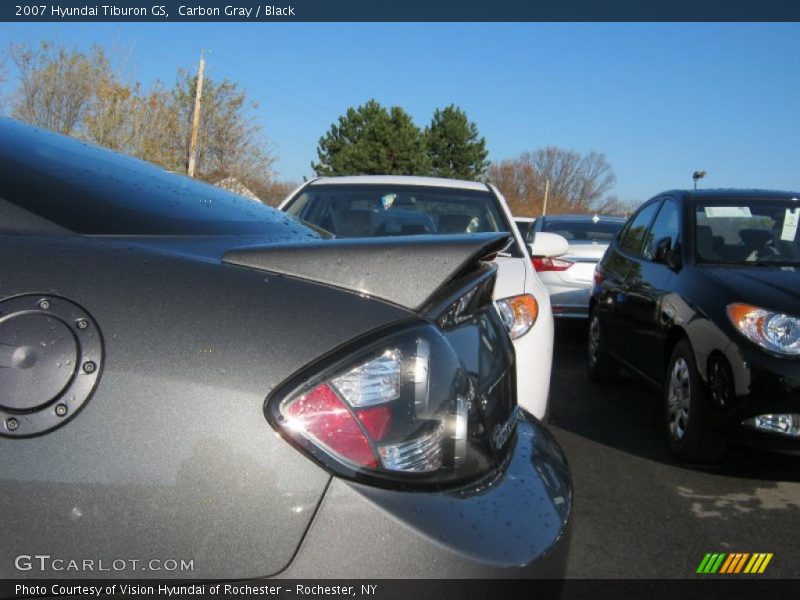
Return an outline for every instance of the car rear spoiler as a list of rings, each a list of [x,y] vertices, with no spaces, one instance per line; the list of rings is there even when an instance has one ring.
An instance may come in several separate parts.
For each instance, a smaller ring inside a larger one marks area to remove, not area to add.
[[[513,240],[508,233],[478,233],[480,234],[385,237],[354,239],[333,239],[299,243],[237,248],[227,251],[221,260],[226,263],[314,281],[375,297],[414,310],[421,310],[440,288],[470,269],[478,262],[492,260],[496,254],[509,246]]]

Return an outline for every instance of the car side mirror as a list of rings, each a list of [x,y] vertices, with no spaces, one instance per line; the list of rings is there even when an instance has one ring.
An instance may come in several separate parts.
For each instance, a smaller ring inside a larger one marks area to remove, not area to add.
[[[656,243],[653,259],[656,262],[664,264],[669,268],[673,270],[676,270],[680,268],[680,245],[677,243],[673,249],[672,244],[672,238],[668,236],[659,239]]]
[[[545,232],[536,232],[533,242],[527,245],[532,258],[551,258],[561,256],[567,253],[569,249],[569,242],[562,236],[557,234]]]
[[[666,264],[671,270],[677,271],[682,268],[682,261],[681,246],[679,241],[668,253],[666,259]]]
[[[668,255],[671,251],[672,247],[672,242],[671,237],[666,236],[657,240],[653,257],[654,262],[666,264]]]

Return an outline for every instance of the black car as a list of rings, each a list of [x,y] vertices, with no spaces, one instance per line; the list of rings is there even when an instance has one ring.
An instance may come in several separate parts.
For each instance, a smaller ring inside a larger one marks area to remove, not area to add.
[[[623,366],[664,389],[664,427],[670,448],[681,460],[710,463],[722,457],[727,439],[784,451],[800,450],[800,236],[798,232],[800,193],[760,191],[669,191],[649,200],[631,217],[597,267],[590,303],[588,366],[590,377],[598,381],[614,375]]]

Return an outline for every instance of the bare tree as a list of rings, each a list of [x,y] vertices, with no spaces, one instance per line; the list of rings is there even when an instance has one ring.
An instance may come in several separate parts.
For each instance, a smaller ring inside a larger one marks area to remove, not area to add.
[[[110,78],[109,62],[101,48],[95,46],[86,54],[47,42],[42,42],[37,49],[25,44],[10,45],[9,55],[19,74],[20,83],[12,100],[12,114],[17,118],[37,126],[61,133],[70,134],[77,133],[99,87]]]
[[[627,217],[633,213],[641,204],[641,201],[632,200],[622,201],[615,195],[610,195],[594,208],[601,214],[612,215]]]
[[[513,213],[520,216],[537,216],[542,214],[546,183],[549,182],[547,213],[584,213],[596,208],[604,196],[614,185],[616,178],[604,154],[596,152],[584,154],[551,146],[532,151],[525,152],[517,157],[492,164],[489,170],[489,180],[496,184],[508,201]]]
[[[129,112],[131,139],[129,153],[143,159],[160,165],[169,170],[177,172],[185,172],[186,154],[182,154],[184,149],[181,130],[178,123],[178,111],[174,101],[172,91],[165,88],[160,82],[156,82],[147,93],[138,93],[134,95]]]
[[[185,172],[196,79],[179,70],[177,84],[169,90],[157,81],[145,91],[140,83],[129,83],[119,68],[115,70],[103,48],[94,45],[87,53],[43,41],[36,49],[26,45],[11,45],[9,55],[19,71],[19,84],[13,96],[12,115],[40,127],[82,138],[117,151],[133,155],[177,172]],[[269,190],[273,182],[272,166],[275,160],[273,149],[264,138],[252,115],[255,105],[236,84],[224,79],[218,82],[207,79],[204,85],[197,176],[212,183],[233,178],[252,190]]]
[[[247,99],[246,94],[234,83],[224,79],[218,83],[208,78],[204,81],[202,109],[198,143],[197,170],[198,176],[212,182],[231,177],[235,178],[251,189],[268,184],[272,178],[272,166],[276,160],[271,146],[265,141],[260,126],[255,123],[251,113],[258,106]],[[191,126],[193,99],[195,94],[196,78],[180,71],[177,83],[170,93],[169,106],[174,115],[173,162],[184,162],[188,154]]]
[[[124,152],[131,152],[136,129],[142,124],[135,118],[135,114],[139,92],[138,86],[124,84],[111,78],[106,78],[96,87],[92,101],[85,112],[82,135],[95,143],[114,150]]]
[[[292,181],[282,181],[274,180],[262,185],[255,185],[252,189],[255,194],[266,204],[276,207],[293,191],[299,186],[299,183]]]
[[[516,158],[491,163],[488,173],[488,178],[504,195],[513,214],[519,216],[535,216],[541,215],[545,188],[545,182],[531,161],[527,159],[526,154]]]

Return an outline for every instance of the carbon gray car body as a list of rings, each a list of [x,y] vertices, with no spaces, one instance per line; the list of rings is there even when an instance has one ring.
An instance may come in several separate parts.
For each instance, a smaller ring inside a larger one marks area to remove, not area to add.
[[[515,408],[513,346],[489,304],[471,300],[469,314],[460,298],[490,294],[495,271],[484,259],[507,243],[503,234],[461,236],[446,240],[384,239],[377,246],[339,247],[300,223],[268,207],[139,161],[8,120],[0,120],[0,497],[5,517],[0,528],[0,577],[170,577],[244,579],[282,575],[290,577],[406,577],[563,576],[566,558],[572,495],[567,463],[557,443],[538,421]],[[267,419],[295,381],[311,380],[324,365],[345,359],[368,342],[414,325],[442,338],[468,368],[481,405],[476,414],[487,428],[488,468],[460,482],[423,486],[424,478],[373,481],[358,470],[340,470]],[[393,262],[393,279],[369,278],[370,264],[380,252]],[[426,273],[423,266],[434,257],[443,262]],[[480,370],[491,356],[491,381]]]

